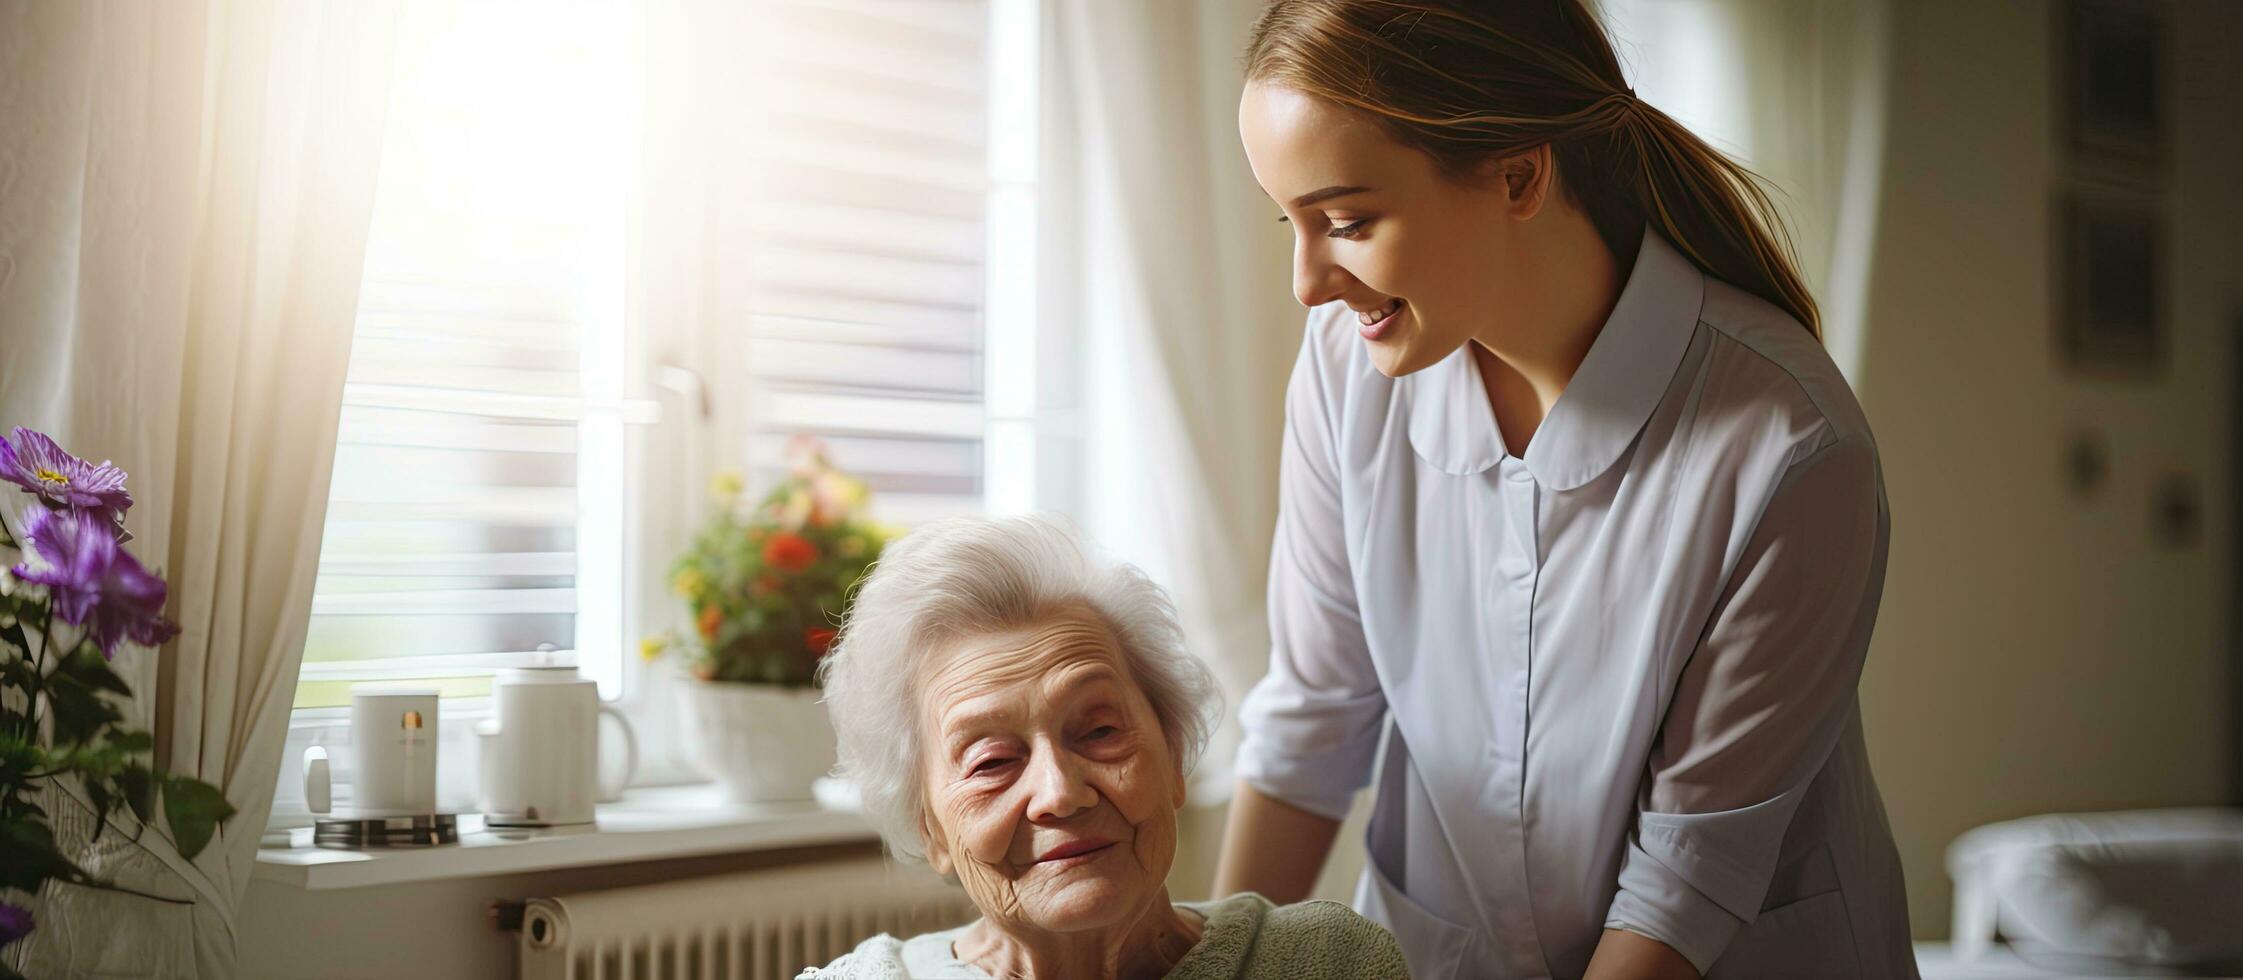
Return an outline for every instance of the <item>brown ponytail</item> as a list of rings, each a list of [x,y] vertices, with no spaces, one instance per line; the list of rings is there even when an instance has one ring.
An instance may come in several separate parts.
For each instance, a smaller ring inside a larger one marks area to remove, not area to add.
[[[1553,148],[1561,186],[1586,213],[1615,255],[1631,256],[1646,221],[1707,273],[1775,304],[1820,338],[1817,305],[1799,276],[1786,228],[1757,175],[1723,155],[1664,113],[1633,96],[1602,26],[1575,0],[1272,0],[1252,32],[1246,55],[1247,79],[1284,86],[1371,115],[1398,141],[1427,153],[1453,178],[1471,173],[1488,158],[1547,144]]]

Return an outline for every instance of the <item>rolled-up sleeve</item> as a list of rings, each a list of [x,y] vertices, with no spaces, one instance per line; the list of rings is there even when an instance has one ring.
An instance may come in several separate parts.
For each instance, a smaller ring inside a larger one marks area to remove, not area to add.
[[[1288,385],[1285,435],[1281,454],[1279,511],[1272,550],[1268,595],[1272,643],[1268,672],[1240,706],[1243,736],[1237,765],[1241,778],[1256,790],[1303,809],[1335,819],[1344,818],[1355,793],[1368,783],[1386,703],[1374,672],[1356,602],[1343,531],[1333,411],[1313,324]]]
[[[1856,691],[1884,579],[1888,520],[1873,447],[1865,436],[1826,438],[1827,442],[1787,468],[1738,557],[1698,645],[1685,663],[1650,759],[1637,817],[1605,926],[1648,936],[1675,948],[1703,974],[1761,909],[1791,817],[1856,711]]]

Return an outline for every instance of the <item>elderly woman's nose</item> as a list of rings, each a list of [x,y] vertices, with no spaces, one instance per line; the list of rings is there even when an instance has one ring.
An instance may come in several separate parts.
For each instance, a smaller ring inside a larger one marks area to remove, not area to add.
[[[1064,753],[1044,752],[1031,759],[1027,776],[1030,789],[1029,816],[1032,820],[1060,819],[1097,805],[1098,794],[1078,760]]]

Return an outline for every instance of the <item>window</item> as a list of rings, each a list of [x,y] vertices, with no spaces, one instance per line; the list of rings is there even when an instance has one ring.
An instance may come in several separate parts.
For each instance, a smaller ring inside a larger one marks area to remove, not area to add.
[[[451,698],[486,695],[493,671],[541,648],[579,652],[580,667],[612,688],[620,674],[623,623],[620,582],[623,424],[646,413],[623,401],[625,337],[622,298],[628,138],[628,8],[618,0],[560,3],[478,2],[416,10],[446,20],[414,34],[400,57],[370,235],[312,616],[295,704],[300,708],[346,706],[354,681],[430,682]]]
[[[769,4],[767,23],[749,57],[747,113],[754,141],[744,155],[742,247],[738,252],[747,343],[744,367],[752,378],[746,477],[751,488],[778,478],[789,436],[811,434],[873,488],[880,518],[905,525],[989,506],[1022,509],[1031,495],[1029,441],[1017,437],[1029,411],[1023,394],[1033,352],[1034,20],[1031,3],[971,0],[830,2]]]
[[[707,424],[653,398],[658,388],[726,394],[713,465],[742,467],[754,488],[777,476],[788,439],[808,433],[873,486],[877,517],[903,526],[950,514],[1039,505],[1037,445],[1050,443],[1034,391],[1038,0],[759,0],[752,15],[724,10],[725,46],[749,93],[710,101],[707,231],[721,286],[713,349],[735,354],[706,363],[661,364],[626,301],[635,236],[678,232],[634,223],[634,166],[644,160],[634,113],[650,49],[627,0],[445,0],[413,7],[395,78],[312,616],[272,826],[304,825],[299,763],[303,747],[346,740],[349,687],[364,681],[427,683],[444,692],[440,806],[473,810],[472,722],[487,715],[492,677],[546,648],[574,661],[613,699],[645,681],[624,651],[676,610],[639,604],[674,555],[661,550],[701,516],[637,504],[649,483],[704,478],[702,459],[663,459],[653,428]],[[337,803],[348,804],[348,752],[336,752]],[[662,254],[692,254],[702,243],[663,242]]]

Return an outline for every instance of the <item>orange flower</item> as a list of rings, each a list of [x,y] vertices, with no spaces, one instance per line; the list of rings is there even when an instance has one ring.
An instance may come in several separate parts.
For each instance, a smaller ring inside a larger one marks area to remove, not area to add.
[[[766,565],[789,574],[800,572],[807,569],[816,562],[819,556],[816,546],[807,540],[795,534],[781,532],[770,537],[763,548],[763,560]]]
[[[805,640],[808,647],[812,652],[822,657],[828,652],[837,634],[836,630],[823,627],[812,627],[806,631]]]
[[[697,625],[699,631],[703,638],[713,640],[723,621],[723,613],[720,607],[714,604],[703,606],[698,618]]]
[[[759,599],[768,597],[781,591],[782,585],[781,581],[774,576],[767,574],[756,577],[750,588],[751,596]]]

